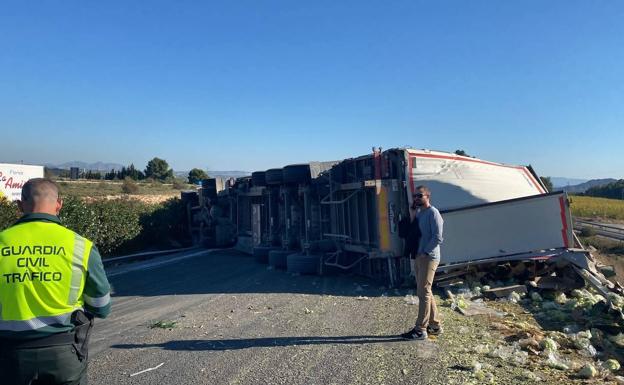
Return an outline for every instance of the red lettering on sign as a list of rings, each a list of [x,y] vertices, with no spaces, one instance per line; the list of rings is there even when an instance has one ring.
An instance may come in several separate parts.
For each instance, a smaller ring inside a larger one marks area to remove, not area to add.
[[[11,177],[6,181],[5,185],[5,188],[21,189],[23,187],[24,183],[23,181],[21,182],[13,181],[13,177]]]

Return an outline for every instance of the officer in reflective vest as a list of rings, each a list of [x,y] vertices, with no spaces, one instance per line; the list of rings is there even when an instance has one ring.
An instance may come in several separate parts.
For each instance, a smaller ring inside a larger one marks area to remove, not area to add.
[[[17,203],[24,214],[15,224],[0,233],[0,384],[86,384],[88,340],[94,317],[105,318],[110,312],[110,287],[103,268],[101,257],[92,242],[61,225],[58,216],[62,206],[58,187],[52,180],[36,177],[23,185],[21,200]]]

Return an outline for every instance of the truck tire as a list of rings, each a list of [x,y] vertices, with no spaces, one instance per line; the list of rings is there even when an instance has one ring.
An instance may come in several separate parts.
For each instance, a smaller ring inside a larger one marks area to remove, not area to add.
[[[267,246],[258,246],[253,248],[252,253],[252,254],[257,262],[262,263],[268,263],[268,256],[270,251],[274,249],[274,248]]]
[[[256,171],[251,174],[252,180],[252,184],[255,186],[266,186],[266,182],[265,173],[264,171]]]
[[[309,183],[311,179],[310,166],[307,164],[297,164],[293,165],[288,165],[283,168],[283,179],[284,183],[297,183],[301,184],[305,183]]]
[[[306,274],[318,274],[320,262],[320,255],[316,254],[309,255],[299,254],[292,254],[287,257],[287,271],[291,273]]]
[[[286,269],[287,263],[287,257],[294,252],[293,251],[281,250],[271,250],[268,255],[268,261],[269,265],[277,269]]]
[[[270,169],[265,172],[265,180],[267,185],[278,185],[283,183],[283,170],[280,168],[276,169]]]

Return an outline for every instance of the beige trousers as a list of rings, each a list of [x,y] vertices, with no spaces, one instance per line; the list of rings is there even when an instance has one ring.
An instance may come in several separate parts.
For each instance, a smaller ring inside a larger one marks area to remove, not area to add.
[[[435,273],[439,263],[439,260],[432,260],[429,256],[416,256],[414,265],[417,288],[417,296],[419,300],[418,317],[416,323],[416,327],[422,330],[426,330],[427,326],[437,327],[440,325],[440,321],[435,300],[432,294],[432,285]]]

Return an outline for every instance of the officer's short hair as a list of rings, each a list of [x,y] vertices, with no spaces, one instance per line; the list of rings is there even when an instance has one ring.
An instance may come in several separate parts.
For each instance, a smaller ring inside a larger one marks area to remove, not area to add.
[[[49,201],[56,201],[59,196],[59,187],[55,182],[47,178],[34,178],[27,181],[22,188],[21,197],[22,202],[34,203],[46,200]]]

